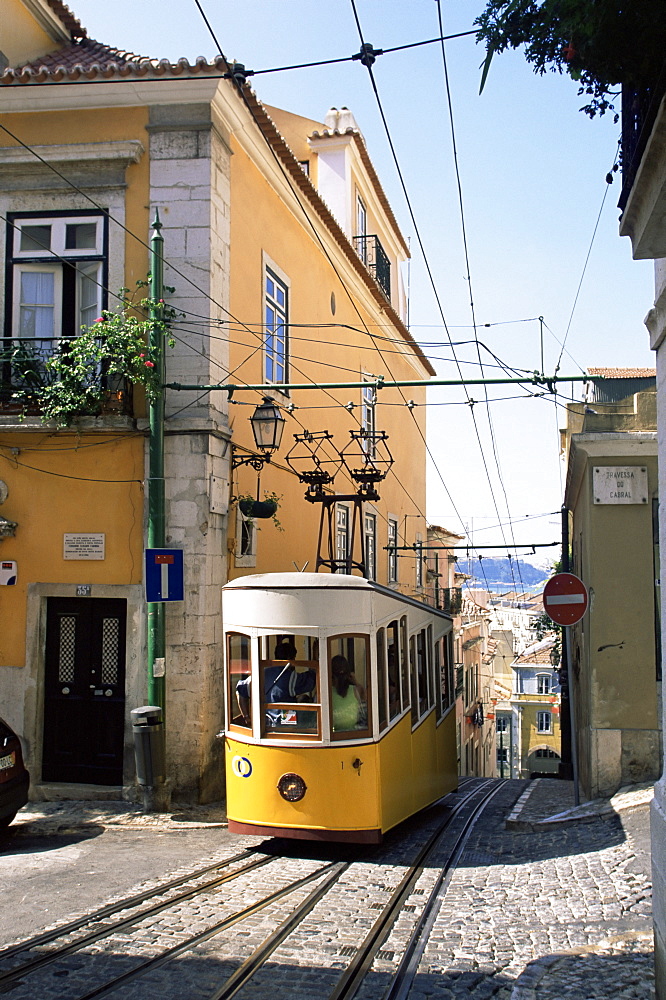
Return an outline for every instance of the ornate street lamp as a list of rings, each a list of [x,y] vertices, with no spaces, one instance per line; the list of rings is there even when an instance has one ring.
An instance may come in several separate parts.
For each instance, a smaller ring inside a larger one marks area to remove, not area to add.
[[[264,397],[262,403],[257,406],[254,413],[250,419],[256,446],[263,454],[259,455],[255,454],[232,455],[232,469],[245,465],[251,465],[258,473],[266,463],[270,462],[272,456],[280,447],[285,421],[278,406],[268,397]]]

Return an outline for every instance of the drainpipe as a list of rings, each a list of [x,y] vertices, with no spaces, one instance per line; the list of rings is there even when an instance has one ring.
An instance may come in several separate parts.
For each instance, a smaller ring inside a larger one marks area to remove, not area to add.
[[[150,292],[154,305],[150,314],[155,324],[151,327],[150,342],[150,355],[156,367],[160,390],[156,399],[149,406],[149,464],[147,548],[164,548],[166,543],[165,524],[164,444],[164,394],[165,368],[163,334],[156,323],[161,319],[163,292],[163,250],[164,240],[161,234],[162,225],[157,210],[150,242]],[[148,704],[161,707],[163,722],[165,713],[165,607],[163,602],[148,603],[147,669],[148,673]]]

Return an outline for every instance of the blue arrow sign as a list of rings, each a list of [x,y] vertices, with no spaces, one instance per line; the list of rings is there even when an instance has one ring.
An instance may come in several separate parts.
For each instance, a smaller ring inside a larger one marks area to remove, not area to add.
[[[182,601],[184,597],[184,583],[183,550],[177,549],[160,549],[145,549],[145,588],[146,602],[151,603],[174,601]]]

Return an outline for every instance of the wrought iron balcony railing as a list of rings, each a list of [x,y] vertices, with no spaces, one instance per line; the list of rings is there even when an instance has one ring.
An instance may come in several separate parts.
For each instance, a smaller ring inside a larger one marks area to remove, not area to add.
[[[391,289],[391,265],[388,257],[376,235],[363,235],[354,237],[354,243],[359,257],[374,276],[386,296],[390,301]]]
[[[663,98],[666,91],[666,67],[664,67],[653,86],[637,91],[624,86],[622,92],[622,129],[621,142],[622,188],[618,206],[623,211],[630,195],[634,182]]]
[[[65,338],[0,338],[0,413],[8,414],[15,413],[39,415],[39,394],[41,389],[55,380],[46,366],[46,362],[58,349],[62,349],[66,343]],[[132,414],[132,385],[127,379],[116,375],[111,376],[99,369],[90,371],[87,377],[92,385],[99,385],[103,392],[102,413]]]
[[[440,593],[441,609],[454,616],[460,614],[462,607],[462,588],[455,588],[441,588]]]

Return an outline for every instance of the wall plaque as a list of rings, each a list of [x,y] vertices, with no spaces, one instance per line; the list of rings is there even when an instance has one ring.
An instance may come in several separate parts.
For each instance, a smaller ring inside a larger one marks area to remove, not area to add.
[[[602,467],[593,467],[593,498],[594,504],[648,504],[648,483],[647,468],[639,466],[604,466]]]
[[[105,560],[105,533],[63,533],[63,559],[68,560]]]

